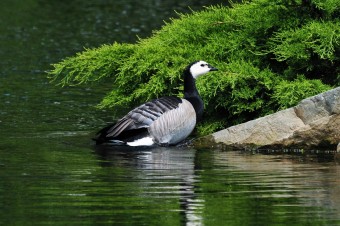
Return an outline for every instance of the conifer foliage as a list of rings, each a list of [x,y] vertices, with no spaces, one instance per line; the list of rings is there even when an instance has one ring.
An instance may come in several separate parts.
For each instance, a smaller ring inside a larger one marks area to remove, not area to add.
[[[181,96],[182,84],[181,73],[187,64],[196,60],[204,60],[217,67],[219,71],[199,78],[197,82],[198,89],[205,102],[206,111],[203,122],[197,128],[201,136],[221,128],[256,118],[295,105],[302,99],[319,93],[340,85],[340,64],[339,60],[340,42],[340,0],[253,0],[234,5],[230,7],[218,6],[209,7],[202,11],[179,15],[179,19],[172,19],[159,30],[153,32],[151,37],[139,40],[136,44],[116,43],[86,50],[53,65],[53,69],[49,73],[50,77],[64,85],[74,85],[97,81],[108,77],[112,83],[112,91],[100,102],[99,107],[112,109],[124,106],[135,106],[145,101],[162,96],[172,95]]]

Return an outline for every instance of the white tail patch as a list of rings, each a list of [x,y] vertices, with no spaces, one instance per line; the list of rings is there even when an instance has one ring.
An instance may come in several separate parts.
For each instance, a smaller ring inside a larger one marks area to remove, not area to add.
[[[150,146],[154,144],[154,142],[152,138],[150,137],[145,137],[140,139],[139,139],[132,142],[127,142],[127,145],[132,146]]]

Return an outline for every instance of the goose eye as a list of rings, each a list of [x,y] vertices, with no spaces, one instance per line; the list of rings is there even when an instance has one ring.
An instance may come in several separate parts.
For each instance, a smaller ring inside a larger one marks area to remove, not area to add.
[[[204,64],[199,65],[202,67],[203,67],[206,65]]]

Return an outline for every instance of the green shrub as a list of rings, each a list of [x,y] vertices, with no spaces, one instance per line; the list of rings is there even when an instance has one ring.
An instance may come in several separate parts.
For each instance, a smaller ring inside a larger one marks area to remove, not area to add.
[[[198,128],[198,134],[206,134],[218,129],[268,114],[293,105],[302,99],[340,84],[339,59],[340,33],[339,8],[339,0],[253,0],[238,4],[233,4],[231,8],[220,6],[209,7],[202,11],[184,15],[179,15],[179,19],[173,19],[159,30],[154,32],[150,38],[142,39],[137,44],[122,44],[104,45],[95,49],[90,49],[55,64],[49,74],[54,79],[65,85],[79,84],[107,78],[112,79],[112,90],[98,106],[105,108],[114,108],[135,105],[151,99],[166,95],[174,95],[181,96],[183,88],[181,74],[186,65],[193,61],[202,59],[219,68],[218,72],[209,74],[198,79],[197,86],[205,102],[206,111],[205,120]]]
[[[272,95],[273,100],[279,104],[280,109],[285,109],[297,105],[300,100],[307,96],[312,96],[320,93],[330,89],[331,87],[322,83],[320,80],[306,80],[304,76],[299,76],[293,81],[283,80],[274,87],[275,91],[273,97]]]
[[[97,81],[105,77],[111,76],[116,74],[121,63],[121,59],[125,58],[134,53],[135,46],[130,44],[121,44],[115,43],[112,45],[104,45],[99,48],[93,49],[85,49],[85,52],[79,53],[74,57],[69,57],[57,64],[53,64],[54,69],[51,71],[49,73],[52,79],[56,80],[60,79],[60,84],[65,85],[78,85],[83,83]]]

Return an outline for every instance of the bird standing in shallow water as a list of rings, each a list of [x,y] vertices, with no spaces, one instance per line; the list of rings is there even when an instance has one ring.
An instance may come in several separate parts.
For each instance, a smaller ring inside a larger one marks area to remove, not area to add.
[[[184,81],[184,98],[172,97],[162,97],[143,104],[130,111],[129,113],[115,123],[108,126],[99,131],[94,139],[97,145],[105,143],[116,145],[143,146],[148,146],[156,144],[163,146],[174,145],[182,141],[190,135],[194,128],[198,120],[202,117],[204,108],[203,100],[200,97],[196,87],[195,81],[198,77],[211,71],[217,71],[217,69],[204,61],[196,61],[187,66],[183,73]]]

